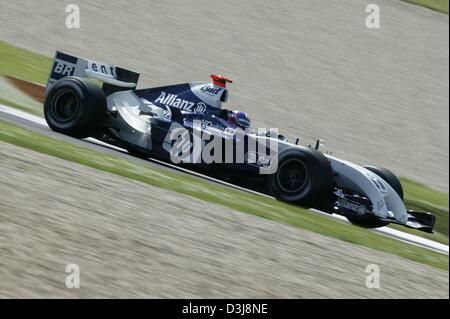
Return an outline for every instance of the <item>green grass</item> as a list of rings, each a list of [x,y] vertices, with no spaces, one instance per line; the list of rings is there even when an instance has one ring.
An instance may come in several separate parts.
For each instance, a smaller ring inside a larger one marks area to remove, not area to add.
[[[46,83],[50,70],[52,59],[29,51],[24,49],[18,48],[8,44],[4,41],[0,41],[0,74],[14,76],[26,80],[43,84]]]
[[[430,234],[396,225],[391,224],[390,227],[406,232],[442,243],[448,245],[449,243],[449,194],[435,190],[420,183],[404,178],[401,179],[405,194],[405,203],[408,209],[411,209],[419,211],[427,211],[436,215],[437,220],[433,234]]]
[[[405,202],[408,208],[423,211],[428,211],[433,212],[436,216],[438,221],[436,224],[436,230],[444,234],[448,237],[449,233],[449,194],[432,189],[420,183],[403,178],[402,183],[405,193]]]
[[[429,234],[399,226],[393,225],[392,227],[443,243],[448,244],[449,240],[448,223],[449,208],[448,194],[433,190],[425,186],[403,178],[402,182],[405,190],[407,208],[428,211],[437,214],[436,234]],[[26,80],[44,84],[47,80],[48,75],[51,65],[51,59],[11,45],[7,43],[0,41],[0,74],[5,74],[17,77]],[[42,116],[42,110],[21,105],[13,101],[9,101],[0,99],[0,102],[37,115]]]
[[[404,1],[415,4],[430,8],[431,9],[445,13],[449,14],[449,0],[404,0]]]
[[[76,145],[65,141],[61,141],[0,120],[0,140],[73,162],[88,166],[93,168],[180,193],[209,202],[225,206],[239,211],[304,229],[355,244],[396,255],[418,262],[442,269],[448,270],[449,261],[448,256],[398,241],[386,236],[359,227],[344,223],[298,207],[260,196],[252,194],[200,179],[196,177],[151,166],[147,164],[133,163],[122,158]]]

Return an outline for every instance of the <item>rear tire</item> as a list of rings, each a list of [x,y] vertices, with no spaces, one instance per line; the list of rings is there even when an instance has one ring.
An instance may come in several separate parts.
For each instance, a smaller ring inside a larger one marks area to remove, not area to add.
[[[46,96],[44,104],[44,116],[50,128],[55,131],[78,138],[82,138],[90,136],[98,129],[103,121],[106,117],[106,99],[102,89],[89,80],[75,77],[66,77],[56,82],[51,88]]]
[[[298,149],[292,148],[281,153],[278,158],[278,168],[276,173],[268,176],[269,189],[274,196],[278,199],[289,202],[294,202],[306,207],[317,207],[322,206],[324,202],[332,191],[333,183],[332,185],[333,177],[331,165],[328,159],[318,151],[310,149]]]

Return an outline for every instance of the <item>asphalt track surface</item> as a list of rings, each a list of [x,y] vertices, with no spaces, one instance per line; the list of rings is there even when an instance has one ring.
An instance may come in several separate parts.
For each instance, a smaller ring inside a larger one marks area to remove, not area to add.
[[[2,1],[0,5],[0,39],[19,46],[50,56],[58,49],[89,58],[141,71],[140,87],[153,86],[198,80],[207,80],[210,73],[222,73],[236,80],[231,86],[228,108],[248,111],[256,127],[278,128],[289,136],[300,136],[302,145],[313,143],[317,137],[324,139],[326,148],[336,156],[361,164],[371,164],[392,169],[396,174],[414,179],[448,192],[449,142],[448,138],[449,94],[449,19],[447,15],[397,0],[378,0],[381,11],[381,29],[370,30],[365,27],[365,7],[371,0],[313,1],[225,1],[209,0],[187,1],[99,1],[77,0],[81,13],[81,29],[66,29],[65,24],[65,6],[73,1],[46,0],[30,1]]]
[[[104,172],[0,141],[0,193],[2,197],[0,204],[0,298],[389,298],[448,298],[448,271],[437,269],[392,255],[247,214],[177,193]],[[77,264],[80,270],[80,289],[67,289],[65,284],[68,274],[65,270],[68,264]],[[380,288],[367,289],[368,265],[378,265],[380,272]]]
[[[215,183],[220,183],[227,186],[239,189],[243,191],[250,192],[263,196],[268,196],[203,175],[163,162],[150,159],[146,160],[141,159],[128,155],[127,151],[91,138],[82,140],[76,139],[51,131],[48,127],[44,119],[0,104],[0,118],[4,119],[24,127],[55,138],[78,144],[126,158],[128,160],[135,161],[151,165],[156,165],[167,169],[178,170],[188,174],[194,175],[200,178],[208,180]],[[449,255],[449,247],[443,244],[404,232],[387,227],[383,227],[372,230],[394,238],[398,240]],[[335,214],[331,215],[315,210],[318,213],[347,222],[345,217]]]

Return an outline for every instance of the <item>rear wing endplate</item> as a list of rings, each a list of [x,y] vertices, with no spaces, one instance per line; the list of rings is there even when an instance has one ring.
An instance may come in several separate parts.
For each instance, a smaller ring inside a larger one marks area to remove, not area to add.
[[[135,89],[139,78],[139,73],[134,72],[117,66],[97,62],[74,56],[61,52],[57,51],[54,58],[52,68],[46,86],[46,94],[54,83],[60,79],[67,76],[73,76],[85,78],[89,78],[103,82],[103,89],[106,91],[113,91],[126,89],[130,90]]]

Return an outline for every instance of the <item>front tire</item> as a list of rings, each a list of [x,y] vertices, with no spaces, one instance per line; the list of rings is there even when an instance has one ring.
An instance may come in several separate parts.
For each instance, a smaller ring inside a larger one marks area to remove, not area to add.
[[[366,169],[370,171],[378,176],[391,186],[401,199],[404,200],[404,194],[402,186],[400,181],[395,174],[388,170],[384,168],[380,168],[372,166],[362,166]],[[387,226],[389,222],[382,221],[378,219],[372,215],[354,216],[346,216],[347,219],[353,224],[366,228],[377,228]]]
[[[381,167],[369,166],[362,166],[366,169],[377,175],[393,188],[402,200],[403,202],[404,198],[404,193],[403,188],[400,181],[396,175],[387,169]]]
[[[51,88],[46,96],[44,104],[44,116],[50,128],[55,131],[78,138],[88,137],[99,128],[101,124],[106,117],[106,99],[103,90],[92,82],[85,79],[74,77],[66,77],[56,82]]]

